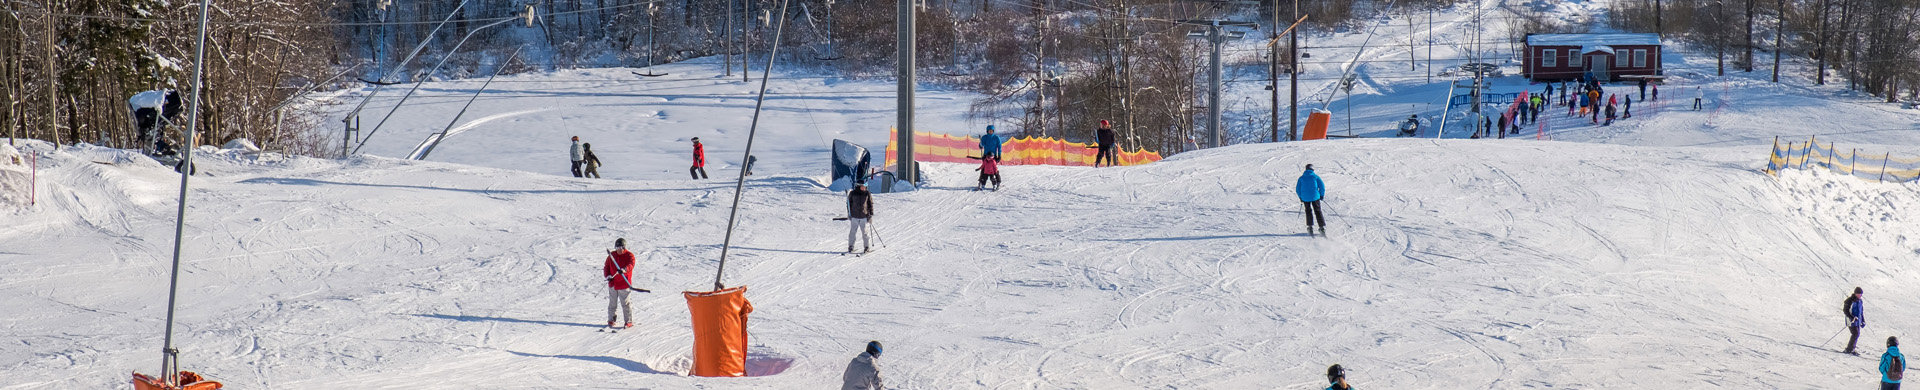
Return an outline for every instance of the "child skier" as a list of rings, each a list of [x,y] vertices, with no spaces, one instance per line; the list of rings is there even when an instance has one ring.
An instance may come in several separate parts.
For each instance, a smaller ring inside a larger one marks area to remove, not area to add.
[[[981,172],[979,179],[979,183],[975,189],[976,191],[984,189],[990,178],[994,186],[992,189],[996,192],[1001,183],[1000,175],[997,167],[998,163],[998,159],[984,156],[980,157],[975,157],[969,156],[969,158],[978,159],[982,161],[981,167],[975,169]]]

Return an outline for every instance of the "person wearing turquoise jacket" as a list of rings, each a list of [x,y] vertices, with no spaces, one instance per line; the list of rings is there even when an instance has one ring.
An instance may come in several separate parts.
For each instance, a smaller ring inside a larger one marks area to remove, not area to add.
[[[986,128],[986,134],[980,137],[980,146],[982,150],[982,158],[991,158],[999,162],[1001,154],[1002,138],[995,133],[995,127],[989,124]]]
[[[1321,210],[1320,202],[1324,197],[1325,190],[1323,182],[1315,173],[1311,164],[1307,164],[1304,172],[1296,182],[1296,192],[1303,204],[1303,213],[1306,217],[1309,235],[1313,235],[1313,228],[1317,219],[1322,235],[1326,232],[1326,222]]]
[[[1344,369],[1339,364],[1335,364],[1329,367],[1327,375],[1330,385],[1325,389],[1330,390],[1351,390],[1354,388],[1347,383],[1344,374]]]
[[[1898,390],[1902,379],[1906,364],[1903,355],[1899,352],[1897,338],[1890,336],[1887,340],[1887,348],[1880,358],[1879,371],[1882,375],[1880,390]]]

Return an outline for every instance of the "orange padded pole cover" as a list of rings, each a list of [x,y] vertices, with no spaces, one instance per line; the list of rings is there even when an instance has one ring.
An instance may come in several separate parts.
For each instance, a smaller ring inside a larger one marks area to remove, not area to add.
[[[748,337],[746,328],[748,315],[754,308],[744,296],[745,286],[710,292],[684,292],[689,307],[695,339],[693,351],[693,363],[691,375],[709,377],[745,377],[745,360],[747,355]]]
[[[1318,140],[1326,138],[1331,117],[1331,113],[1327,111],[1317,110],[1313,110],[1310,115],[1304,129],[1303,133],[1302,140]]]

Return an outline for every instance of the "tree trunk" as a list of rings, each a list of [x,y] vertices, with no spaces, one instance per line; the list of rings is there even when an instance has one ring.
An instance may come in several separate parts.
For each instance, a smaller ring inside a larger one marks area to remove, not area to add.
[[[1848,59],[1846,63],[1846,68],[1848,83],[1848,89],[1852,90],[1857,88],[1856,82],[1857,78],[1854,73],[1855,67],[1852,61],[1856,47],[1853,43],[1854,39],[1854,34],[1852,26],[1852,19],[1854,0],[1844,0],[1842,6],[1842,20],[1840,26],[1848,30],[1843,34],[1841,50],[1843,51],[1842,57]]]
[[[1784,4],[1785,0],[1777,0],[1776,37],[1773,47],[1773,61],[1772,82],[1777,83],[1779,82],[1781,55],[1785,49],[1783,45],[1784,21],[1786,18],[1785,8]]]
[[[1745,51],[1743,57],[1744,71],[1749,73],[1753,71],[1753,35],[1754,13],[1754,0],[1746,0],[1746,10],[1745,37],[1743,44]]]
[[[1827,68],[1827,44],[1830,35],[1828,23],[1828,0],[1820,0],[1819,4],[1819,8],[1816,12],[1817,16],[1816,29],[1818,34],[1817,43],[1817,47],[1815,56],[1817,61],[1816,76],[1816,85],[1825,85],[1825,72]]]

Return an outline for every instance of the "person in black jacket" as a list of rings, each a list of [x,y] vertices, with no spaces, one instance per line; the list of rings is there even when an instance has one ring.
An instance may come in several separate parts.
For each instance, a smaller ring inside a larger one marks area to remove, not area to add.
[[[583,177],[592,178],[601,178],[601,175],[597,172],[597,168],[601,165],[600,161],[591,149],[590,143],[582,143],[583,159],[582,161],[584,166]]]
[[[1116,135],[1109,121],[1105,120],[1101,120],[1099,129],[1095,132],[1098,149],[1094,167],[1100,167],[1103,160],[1109,167],[1118,163],[1116,148]]]
[[[871,194],[863,183],[855,185],[854,189],[849,192],[848,204],[850,227],[848,246],[848,253],[854,253],[854,242],[857,236],[862,242],[862,252],[870,251],[870,237],[865,231],[873,212],[873,206]]]

